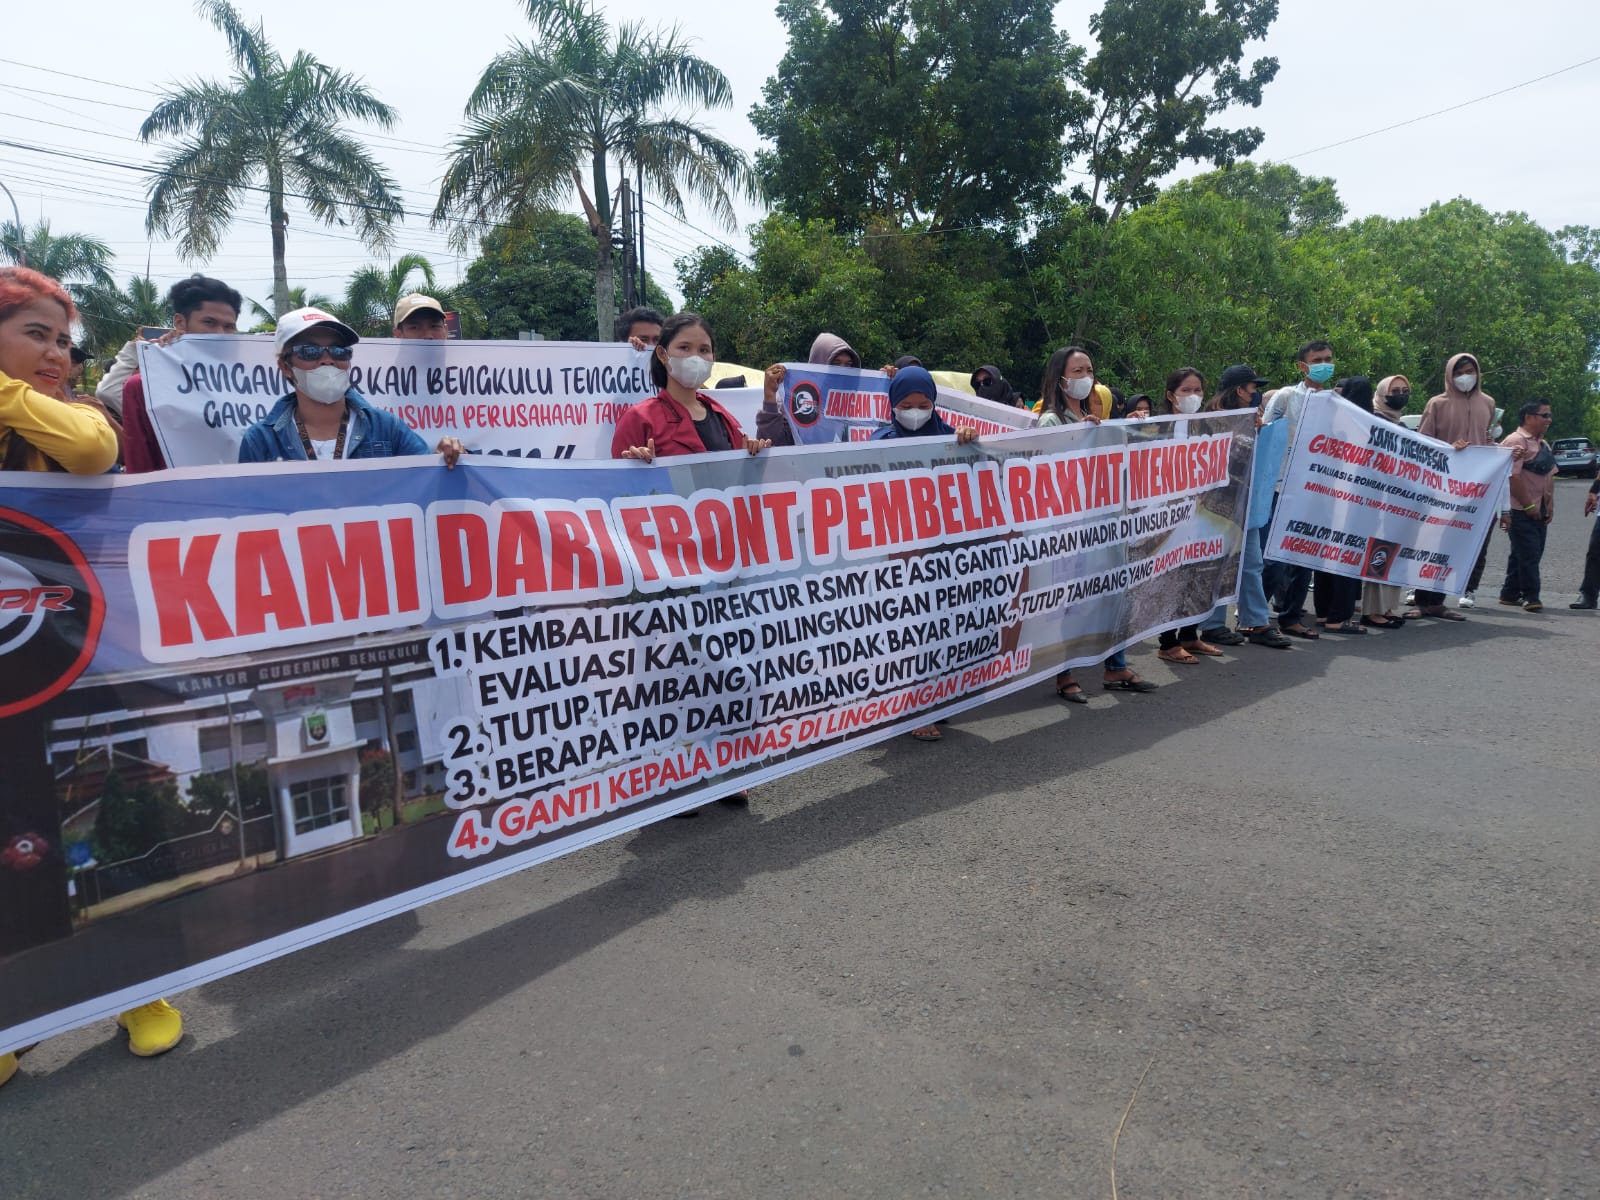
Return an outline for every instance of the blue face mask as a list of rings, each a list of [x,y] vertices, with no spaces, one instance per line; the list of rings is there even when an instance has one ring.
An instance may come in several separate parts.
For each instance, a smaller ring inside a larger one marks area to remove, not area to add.
[[[1334,363],[1318,363],[1309,365],[1307,369],[1307,376],[1310,381],[1319,384],[1327,384],[1334,376]]]

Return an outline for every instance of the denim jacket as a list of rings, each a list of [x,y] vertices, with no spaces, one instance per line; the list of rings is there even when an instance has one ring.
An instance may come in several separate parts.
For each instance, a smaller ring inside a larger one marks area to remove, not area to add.
[[[349,418],[343,454],[344,459],[360,459],[429,454],[429,447],[413,430],[391,414],[373,407],[352,388],[345,395]],[[281,398],[265,418],[249,427],[244,433],[239,452],[239,463],[253,463],[286,460],[306,461],[307,455],[294,419],[297,396],[292,393]]]

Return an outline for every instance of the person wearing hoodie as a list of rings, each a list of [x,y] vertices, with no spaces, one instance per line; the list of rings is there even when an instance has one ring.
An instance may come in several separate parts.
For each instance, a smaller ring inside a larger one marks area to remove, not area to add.
[[[1474,445],[1491,445],[1489,431],[1494,419],[1495,400],[1481,389],[1482,372],[1478,360],[1471,353],[1457,353],[1448,359],[1444,370],[1445,390],[1428,400],[1417,432],[1448,444],[1458,450]],[[1416,608],[1405,614],[1457,621],[1466,619],[1445,608],[1445,593],[1418,589],[1415,593]],[[1471,608],[1475,606],[1475,593],[1487,566],[1488,538],[1486,534],[1463,595],[1458,602],[1458,607]]]
[[[889,397],[892,418],[891,423],[874,431],[870,440],[881,440],[954,435],[959,445],[976,441],[977,430],[970,426],[953,427],[940,418],[935,409],[937,386],[929,372],[921,366],[907,366],[898,369],[889,384]],[[912,730],[910,736],[918,740],[931,742],[942,740],[942,735],[935,724],[929,724]]]
[[[764,374],[762,407],[757,416],[756,432],[758,438],[768,441],[773,446],[794,446],[793,432],[777,399],[778,390],[786,377],[786,368],[780,363],[769,365]],[[844,339],[835,334],[824,332],[818,334],[814,340],[807,359],[808,364],[838,366],[856,369],[861,369],[861,357]]]
[[[1396,629],[1405,625],[1405,619],[1395,611],[1401,606],[1402,590],[1400,586],[1366,581],[1362,587],[1360,624],[1383,629]],[[1411,401],[1411,383],[1404,375],[1392,375],[1381,379],[1373,395],[1373,414],[1383,419],[1397,424]]]
[[[970,381],[974,394],[981,398],[1009,406],[1019,406],[1023,400],[1003,377],[998,367],[992,364],[983,364],[972,373]]]

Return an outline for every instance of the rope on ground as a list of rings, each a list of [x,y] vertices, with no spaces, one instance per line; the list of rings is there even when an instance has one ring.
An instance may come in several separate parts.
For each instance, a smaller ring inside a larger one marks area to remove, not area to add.
[[[1114,1132],[1111,1144],[1111,1164],[1110,1168],[1112,1200],[1118,1200],[1118,1193],[1116,1177],[1116,1158],[1119,1140],[1124,1126],[1133,1107],[1146,1076],[1154,1063],[1156,1056],[1152,1056],[1138,1080],[1128,1103]]]

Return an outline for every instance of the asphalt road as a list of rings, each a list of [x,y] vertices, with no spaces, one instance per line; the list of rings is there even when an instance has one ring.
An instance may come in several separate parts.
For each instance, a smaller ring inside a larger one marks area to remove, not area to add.
[[[181,997],[191,1036],[162,1060],[133,1060],[108,1024],[47,1042],[0,1093],[0,1193],[7,1197],[686,1197],[1111,1196],[1113,1132],[1122,1197],[1572,1197],[1600,1195],[1600,1057],[1596,1038],[1600,917],[1599,615],[1569,612],[1587,531],[1580,483],[1562,483],[1541,615],[1482,607],[1467,624],[1428,623],[1277,652],[1251,646],[1187,669],[1133,655],[1162,691],[1065,708],[1041,693],[1012,698],[955,721],[936,747],[900,739],[757,791],[753,808],[663,824]],[[1496,535],[1490,576],[1503,567],[1506,541]]]

